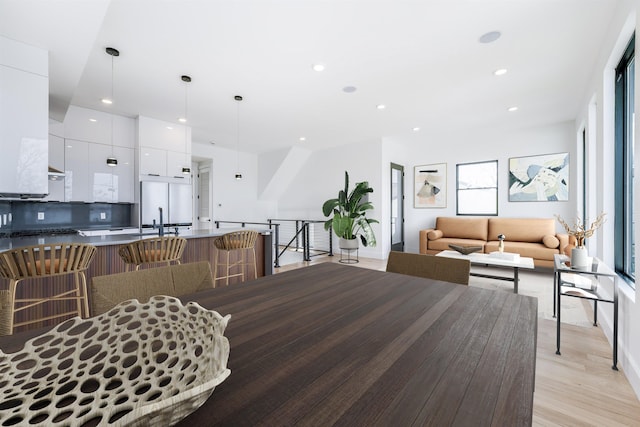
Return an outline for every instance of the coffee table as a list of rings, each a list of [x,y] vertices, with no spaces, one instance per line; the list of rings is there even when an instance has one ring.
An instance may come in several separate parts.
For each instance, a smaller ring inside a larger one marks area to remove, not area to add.
[[[519,269],[534,269],[534,264],[533,259],[529,257],[520,257],[515,261],[493,257],[488,254],[482,253],[473,253],[466,255],[460,253],[456,251],[448,250],[444,250],[435,255],[440,256],[461,259],[466,259],[470,261],[472,265],[482,265],[488,267],[512,268],[513,272],[513,276],[502,276],[473,272],[470,273],[471,276],[495,279],[500,280],[509,281],[514,283],[514,293],[518,294],[519,273]]]

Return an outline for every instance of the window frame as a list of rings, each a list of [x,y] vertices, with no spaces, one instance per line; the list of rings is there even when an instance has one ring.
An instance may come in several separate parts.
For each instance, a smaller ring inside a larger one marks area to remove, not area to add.
[[[493,160],[456,164],[456,215],[461,216],[498,216],[498,186],[499,188],[498,179],[498,159]],[[460,188],[460,167],[483,164],[488,164],[493,162],[495,165],[495,187],[482,187]],[[477,190],[487,190],[492,188],[495,192],[495,208],[493,213],[482,212],[474,213],[460,213],[460,191]]]
[[[615,206],[614,237],[615,255],[614,260],[615,270],[631,287],[635,288],[635,236],[633,220],[634,166],[633,156],[635,101],[634,95],[635,89],[635,33],[628,44],[622,57],[615,70],[615,197]]]

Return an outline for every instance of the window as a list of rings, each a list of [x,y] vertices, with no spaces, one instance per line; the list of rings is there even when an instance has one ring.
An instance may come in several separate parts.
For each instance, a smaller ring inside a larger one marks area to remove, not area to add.
[[[457,164],[457,189],[456,193],[457,205],[457,215],[497,215],[498,211],[497,194],[498,194],[497,181],[497,160],[484,162],[461,164]]]
[[[633,192],[634,186],[633,153],[635,111],[634,105],[635,36],[634,34],[616,70],[615,95],[615,244],[615,270],[633,286],[635,281],[635,256],[633,210]]]

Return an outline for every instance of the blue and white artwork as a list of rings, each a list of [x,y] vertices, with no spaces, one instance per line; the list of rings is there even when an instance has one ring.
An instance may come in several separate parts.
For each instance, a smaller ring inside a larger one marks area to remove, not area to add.
[[[526,201],[567,201],[569,197],[569,153],[557,153],[544,155],[512,158],[509,159],[509,202]]]

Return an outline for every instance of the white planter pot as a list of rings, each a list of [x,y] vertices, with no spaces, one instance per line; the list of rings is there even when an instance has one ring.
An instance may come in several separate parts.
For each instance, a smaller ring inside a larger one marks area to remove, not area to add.
[[[351,250],[358,249],[359,245],[359,242],[358,238],[354,239],[348,239],[340,238],[339,241],[339,247],[342,249]]]
[[[571,254],[571,267],[576,268],[581,268],[588,267],[589,263],[588,254],[587,249],[583,246],[581,247],[577,247],[572,249]]]

